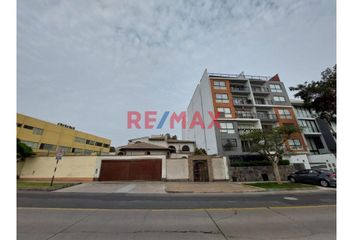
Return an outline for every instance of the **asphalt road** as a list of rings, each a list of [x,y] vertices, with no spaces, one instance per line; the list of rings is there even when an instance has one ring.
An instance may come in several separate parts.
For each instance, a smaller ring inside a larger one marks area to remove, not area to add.
[[[21,191],[17,193],[17,203],[18,207],[46,208],[73,208],[96,209],[184,209],[207,208],[243,208],[266,207],[293,206],[306,206],[329,205],[336,204],[336,192],[332,191],[294,192],[264,193],[214,194],[126,194],[112,193],[108,194],[98,193],[73,193],[51,192],[39,192]]]

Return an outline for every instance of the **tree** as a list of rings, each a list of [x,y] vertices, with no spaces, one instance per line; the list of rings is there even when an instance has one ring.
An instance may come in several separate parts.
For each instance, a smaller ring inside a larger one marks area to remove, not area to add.
[[[328,68],[321,73],[321,80],[319,81],[306,82],[303,84],[299,84],[295,87],[288,88],[292,91],[298,91],[294,96],[302,99],[306,108],[315,110],[319,114],[320,118],[325,119],[329,122],[332,121],[336,121],[336,64],[332,69]]]
[[[116,151],[115,147],[111,146],[110,147],[110,151],[108,152],[116,152]]]
[[[17,159],[21,160],[25,160],[26,158],[31,156],[34,155],[32,148],[23,143],[18,139],[17,140]]]
[[[205,149],[201,148],[196,148],[194,154],[195,155],[207,155],[207,153]]]
[[[248,130],[248,132],[241,135],[241,139],[245,140],[250,142],[251,147],[251,151],[257,152],[264,156],[266,160],[270,161],[272,164],[273,170],[276,180],[278,184],[282,184],[280,175],[278,165],[279,160],[281,160],[284,153],[286,151],[285,146],[285,142],[290,138],[292,134],[300,131],[301,130],[293,125],[277,127],[269,130],[253,129]]]

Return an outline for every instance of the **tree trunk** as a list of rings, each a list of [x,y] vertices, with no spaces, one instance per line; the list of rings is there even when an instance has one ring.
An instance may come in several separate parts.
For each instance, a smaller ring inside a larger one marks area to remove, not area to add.
[[[281,177],[280,175],[278,166],[277,161],[272,161],[273,170],[276,180],[278,184],[282,184]]]

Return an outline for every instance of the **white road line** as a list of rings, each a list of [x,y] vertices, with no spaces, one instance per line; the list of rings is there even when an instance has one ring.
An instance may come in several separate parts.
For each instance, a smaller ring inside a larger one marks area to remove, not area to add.
[[[298,198],[292,197],[284,197],[285,200],[295,201],[299,199]]]

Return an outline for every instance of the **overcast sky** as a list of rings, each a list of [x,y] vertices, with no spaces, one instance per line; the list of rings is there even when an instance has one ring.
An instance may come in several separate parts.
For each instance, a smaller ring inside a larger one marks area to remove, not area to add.
[[[127,129],[127,111],[141,111],[154,110],[159,112],[158,119],[164,111],[185,111],[188,104],[205,68],[210,72],[231,73],[272,76],[279,73],[281,79],[288,88],[304,81],[319,80],[320,72],[336,63],[336,8],[334,0],[299,0],[257,1],[245,0],[215,1],[141,0],[137,1],[103,0],[60,1],[18,0],[17,26],[18,50],[18,77],[17,86],[18,112],[55,123],[60,122],[72,125],[77,129],[111,139],[114,146],[126,144],[128,139],[136,137],[168,132],[181,136],[181,129],[170,130],[165,128],[148,130]]]

